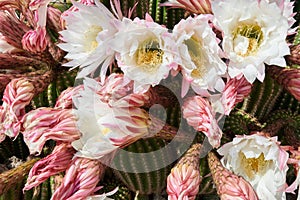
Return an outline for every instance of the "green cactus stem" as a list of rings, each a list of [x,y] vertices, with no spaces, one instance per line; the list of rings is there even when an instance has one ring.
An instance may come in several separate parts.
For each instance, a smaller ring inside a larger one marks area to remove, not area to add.
[[[57,98],[63,90],[67,89],[69,87],[74,85],[74,81],[78,70],[66,71],[68,70],[62,70],[62,71],[55,73],[55,77],[52,82],[48,85],[46,89],[38,95],[34,97],[31,103],[32,108],[35,109],[39,107],[52,107],[55,105]]]
[[[266,120],[267,125],[262,131],[272,136],[278,135],[280,140],[284,143],[286,143],[293,146],[297,149],[300,145],[300,116],[299,114],[295,114],[290,111],[284,110],[278,110],[270,115],[267,121]]]
[[[132,191],[141,194],[145,194],[160,193],[166,184],[166,179],[169,172],[171,168],[167,163],[169,163],[172,156],[168,155],[164,155],[160,154],[159,157],[148,158],[149,154],[145,154],[145,156],[138,162],[123,154],[117,155],[116,154],[115,165],[120,170],[113,170],[115,175]],[[160,139],[154,138],[144,140],[143,139],[136,142],[125,148],[126,152],[127,151],[138,153],[145,153],[155,151],[161,148],[166,145],[165,141]],[[150,172],[144,173],[128,173],[125,171],[134,171],[137,169],[146,171],[152,168],[157,169],[161,166],[161,162],[165,162],[164,168]]]
[[[294,101],[294,100],[290,98],[286,99],[282,99],[287,95],[284,94],[288,92],[286,91],[270,76],[269,71],[267,71],[266,76],[263,83],[256,81],[249,96],[241,103],[237,105],[236,109],[237,108],[255,117],[260,121],[263,121],[267,119],[269,114],[274,111],[278,109],[278,104],[283,100],[290,102]],[[295,104],[293,103],[292,104],[294,109]],[[298,100],[295,103],[299,104]]]

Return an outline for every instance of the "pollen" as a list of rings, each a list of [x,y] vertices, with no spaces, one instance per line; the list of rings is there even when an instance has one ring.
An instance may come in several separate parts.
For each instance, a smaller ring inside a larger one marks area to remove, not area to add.
[[[237,26],[233,32],[234,42],[234,47],[237,54],[244,57],[254,55],[256,54],[263,40],[263,33],[260,26],[256,24],[241,24]],[[242,38],[247,41],[243,44],[243,47],[240,47],[236,48],[239,43],[241,39]]]
[[[265,160],[264,154],[262,153],[256,158],[245,158],[247,157],[243,154],[245,153],[241,153],[241,162],[244,173],[250,178],[248,179],[253,179],[256,174],[260,174],[258,175],[264,174],[269,165],[270,165],[272,161],[268,160]]]
[[[105,126],[102,130],[102,134],[105,135],[106,135],[111,132],[111,129],[110,129],[106,127]]]
[[[84,38],[86,42],[84,47],[87,52],[91,52],[91,51],[95,50],[98,45],[98,43],[96,39],[98,34],[103,30],[102,27],[98,26],[94,26],[96,25],[92,26],[89,29],[84,32]]]
[[[155,72],[159,66],[160,66],[163,61],[163,57],[164,53],[161,49],[158,41],[154,39],[149,39],[145,41],[139,46],[139,48],[136,53],[136,61],[137,65],[141,67],[144,71],[149,72]]]

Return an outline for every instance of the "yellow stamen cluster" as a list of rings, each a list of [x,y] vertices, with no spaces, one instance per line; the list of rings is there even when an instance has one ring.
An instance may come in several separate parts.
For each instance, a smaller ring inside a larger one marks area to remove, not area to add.
[[[237,52],[237,54],[244,57],[252,55],[256,53],[259,48],[261,43],[263,40],[263,33],[260,26],[256,24],[241,24],[237,26],[233,32],[234,39],[236,39],[239,35],[248,39],[249,44],[248,45],[246,53]]]
[[[102,27],[98,26],[94,26],[96,25],[92,26],[87,30],[84,33],[84,37],[86,41],[91,41],[85,45],[85,50],[88,52],[90,52],[94,50],[98,45],[98,43],[96,39],[99,32],[101,32],[103,30]]]
[[[191,76],[194,78],[201,78],[202,76],[205,72],[206,71],[204,65],[205,67],[205,61],[201,48],[202,44],[200,39],[196,37],[191,37],[191,38],[187,40],[186,39],[184,43],[187,45],[188,51],[192,61],[195,65],[197,68],[192,70]]]
[[[256,158],[245,158],[247,157],[243,154],[245,153],[241,153],[241,161],[243,169],[246,175],[251,179],[253,179],[256,173],[257,174],[263,174],[268,167],[272,162],[273,161],[267,160],[266,161],[263,153],[262,153]]]
[[[155,72],[159,66],[163,61],[163,55],[164,53],[162,49],[161,49],[158,41],[154,39],[148,39],[141,44],[135,55],[136,57],[136,61],[137,65],[141,67],[144,71],[149,72]]]

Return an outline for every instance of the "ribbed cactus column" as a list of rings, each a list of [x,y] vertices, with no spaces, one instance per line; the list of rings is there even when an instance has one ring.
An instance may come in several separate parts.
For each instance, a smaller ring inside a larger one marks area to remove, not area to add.
[[[156,157],[148,157],[152,154],[143,154],[140,160],[134,160],[126,154],[121,153],[116,155],[114,162],[114,168],[117,168],[119,170],[113,170],[115,175],[132,191],[141,194],[146,194],[161,193],[166,184],[165,180],[170,170],[170,166],[166,163],[170,163],[170,159],[172,158],[172,155],[156,154],[155,153]],[[148,139],[143,139],[136,142],[132,144],[123,150],[136,153],[143,153],[152,152],[158,150],[166,145],[166,142],[163,140],[155,138]],[[139,172],[144,171],[149,171],[149,169],[157,169],[151,172],[143,173],[132,173],[135,171]],[[158,168],[165,162],[164,168],[160,169]],[[129,174],[128,171],[132,171]]]
[[[47,86],[44,91],[43,91],[38,95],[34,97],[31,103],[31,106],[35,109],[39,107],[52,107],[54,106],[57,99],[57,98],[62,91],[69,87],[74,86],[74,81],[77,74],[77,70],[68,71],[64,70],[58,72],[56,72],[55,75],[56,78],[48,85]]]

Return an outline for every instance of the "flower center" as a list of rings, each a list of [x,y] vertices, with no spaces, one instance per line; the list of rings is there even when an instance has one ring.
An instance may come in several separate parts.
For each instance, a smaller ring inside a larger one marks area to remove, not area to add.
[[[187,46],[189,54],[193,63],[194,63],[196,67],[197,68],[192,70],[191,75],[194,78],[201,78],[204,73],[205,73],[204,62],[205,60],[203,54],[201,50],[201,43],[200,39],[194,36],[193,36],[189,39],[184,41],[184,44]]]
[[[257,174],[264,174],[266,170],[268,167],[272,162],[271,160],[265,160],[264,155],[263,153],[260,154],[258,158],[245,158],[247,157],[243,154],[245,153],[241,153],[241,162],[244,173],[248,176],[249,179],[253,179],[256,173]]]
[[[259,48],[260,45],[263,40],[263,33],[260,26],[256,24],[242,24],[238,26],[237,26],[233,32],[234,39],[233,40],[234,51],[239,55],[244,57],[252,55],[256,53]]]
[[[84,32],[84,39],[89,42],[85,43],[85,47],[84,47],[87,52],[90,52],[94,50],[98,45],[98,43],[96,39],[99,32],[101,32],[103,30],[102,27],[93,25],[89,29]]]
[[[160,46],[158,41],[154,39],[146,40],[139,46],[139,47],[136,53],[136,62],[144,71],[148,72],[152,72],[156,71],[159,66],[162,63],[163,59],[163,54],[164,54],[163,50],[160,49]]]

